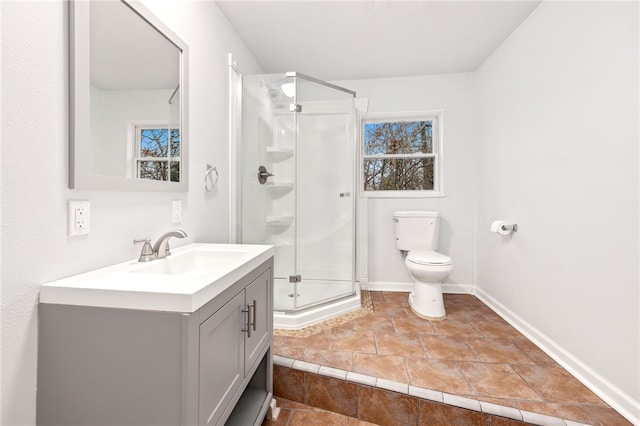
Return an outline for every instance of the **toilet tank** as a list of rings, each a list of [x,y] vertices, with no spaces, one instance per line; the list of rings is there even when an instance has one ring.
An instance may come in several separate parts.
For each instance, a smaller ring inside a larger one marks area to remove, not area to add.
[[[438,248],[440,213],[436,211],[395,211],[393,215],[395,230],[396,245],[399,250],[413,251],[418,250],[437,250]]]

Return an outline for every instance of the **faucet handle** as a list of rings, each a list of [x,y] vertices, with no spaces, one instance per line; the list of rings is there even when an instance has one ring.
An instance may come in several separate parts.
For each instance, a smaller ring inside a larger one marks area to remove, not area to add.
[[[138,262],[147,262],[152,260],[155,258],[151,244],[151,240],[147,238],[145,239],[134,239],[133,242],[135,244],[139,244],[143,243],[143,245],[140,256]]]

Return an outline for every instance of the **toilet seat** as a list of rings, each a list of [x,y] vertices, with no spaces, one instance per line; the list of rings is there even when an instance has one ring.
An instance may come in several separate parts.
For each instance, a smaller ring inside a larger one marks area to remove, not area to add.
[[[410,251],[407,256],[407,261],[417,264],[422,265],[427,265],[442,266],[451,265],[452,261],[450,257],[438,252],[434,251]]]

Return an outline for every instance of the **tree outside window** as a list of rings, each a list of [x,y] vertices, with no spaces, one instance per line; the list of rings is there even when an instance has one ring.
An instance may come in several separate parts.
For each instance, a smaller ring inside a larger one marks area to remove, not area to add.
[[[429,116],[416,119],[363,119],[363,191],[439,191],[438,169],[439,165],[439,116]]]
[[[136,126],[137,145],[135,163],[137,178],[144,179],[180,182],[180,129],[170,129],[166,127]]]

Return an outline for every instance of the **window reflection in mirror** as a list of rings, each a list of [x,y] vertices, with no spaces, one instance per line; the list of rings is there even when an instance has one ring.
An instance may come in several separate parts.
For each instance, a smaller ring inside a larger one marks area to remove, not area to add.
[[[116,1],[99,1],[73,0],[70,7],[71,29],[72,124],[70,188],[85,189],[163,190],[172,191],[187,190],[187,133],[186,129],[187,47],[180,39],[136,0]]]
[[[173,181],[179,180],[179,150],[172,148],[178,155],[168,150],[172,143],[179,143],[179,137],[168,138],[170,128],[173,135],[179,135],[179,96],[173,96],[179,85],[180,68],[180,50],[122,2],[106,1],[92,1],[90,5],[90,76],[91,144],[93,155],[93,172],[97,174],[160,180],[169,180],[169,169],[177,169],[177,175],[172,173]],[[164,135],[162,139],[143,133],[142,153],[140,149],[140,134],[128,133],[128,125],[138,122],[155,122],[155,133]],[[156,146],[151,148],[152,139]],[[132,162],[125,159],[136,158]]]

